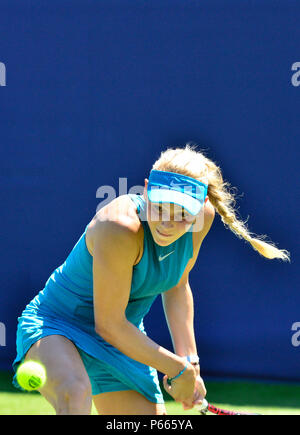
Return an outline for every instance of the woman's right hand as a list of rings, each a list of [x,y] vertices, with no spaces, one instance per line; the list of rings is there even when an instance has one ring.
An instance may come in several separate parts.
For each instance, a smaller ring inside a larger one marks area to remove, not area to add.
[[[193,366],[188,363],[188,365],[184,372],[177,378],[171,382],[170,386],[167,381],[168,377],[166,374],[163,379],[163,384],[166,391],[175,401],[180,402],[184,402],[188,406],[193,406],[194,395],[196,376],[196,372]]]

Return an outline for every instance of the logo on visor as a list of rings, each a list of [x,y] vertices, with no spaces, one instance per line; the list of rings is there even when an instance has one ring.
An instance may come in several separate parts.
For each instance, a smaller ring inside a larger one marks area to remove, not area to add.
[[[192,188],[192,187],[186,184],[177,183],[173,180],[171,180],[170,185],[170,187],[175,188],[177,187],[178,188],[186,190],[191,190]]]

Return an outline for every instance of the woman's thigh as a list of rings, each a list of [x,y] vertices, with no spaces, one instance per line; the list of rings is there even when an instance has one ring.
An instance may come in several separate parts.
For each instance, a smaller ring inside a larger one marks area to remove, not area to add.
[[[39,391],[51,404],[56,409],[69,406],[74,407],[70,412],[89,413],[91,408],[92,398],[90,381],[81,358],[76,347],[70,340],[63,336],[59,335],[50,335],[39,340],[30,348],[26,355],[25,360],[34,360],[42,363],[46,367],[47,379],[46,384]],[[66,408],[64,411],[68,412]]]
[[[103,393],[93,396],[93,400],[98,413],[104,415],[165,415],[166,413],[165,405],[151,402],[138,392],[133,390],[127,390],[125,391],[120,391]]]

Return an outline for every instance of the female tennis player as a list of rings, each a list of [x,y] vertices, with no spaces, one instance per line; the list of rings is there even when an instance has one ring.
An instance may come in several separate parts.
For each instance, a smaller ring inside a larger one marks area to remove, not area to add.
[[[189,274],[195,263],[202,243],[211,227],[216,210],[225,225],[239,237],[244,239],[265,258],[289,260],[289,253],[251,234],[244,223],[237,218],[233,205],[235,200],[228,183],[223,181],[221,169],[201,152],[188,145],[183,148],[165,150],[155,163],[145,184],[144,195],[124,195],[117,198],[97,212],[63,264],[52,273],[44,288],[27,306],[18,320],[17,343],[17,355],[13,365],[15,371],[23,360],[33,360],[43,363],[47,371],[47,382],[39,391],[53,406],[57,414],[91,414],[92,399],[99,414],[111,415],[140,414],[166,414],[162,393],[158,382],[157,371],[164,374],[164,387],[186,410],[201,402],[207,393],[201,377],[193,326],[193,297],[189,282]],[[162,295],[164,309],[174,348],[174,353],[157,344],[147,336],[143,326],[143,320],[158,294]]]

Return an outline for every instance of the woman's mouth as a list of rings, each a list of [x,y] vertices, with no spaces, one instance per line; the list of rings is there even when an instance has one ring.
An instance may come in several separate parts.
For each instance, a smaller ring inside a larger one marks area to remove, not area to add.
[[[172,236],[161,232],[157,229],[156,228],[157,233],[161,236],[166,237],[170,237]]]

